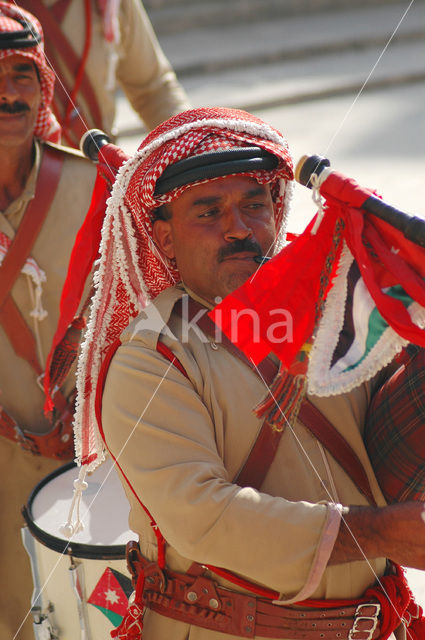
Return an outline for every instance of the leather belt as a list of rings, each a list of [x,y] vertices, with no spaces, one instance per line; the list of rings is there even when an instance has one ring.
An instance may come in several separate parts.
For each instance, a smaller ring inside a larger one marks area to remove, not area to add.
[[[344,606],[313,609],[303,609],[278,605],[260,598],[230,590],[220,586],[199,572],[199,565],[194,564],[194,574],[191,574],[192,566],[186,574],[160,569],[157,563],[147,561],[142,555],[134,542],[127,555],[129,569],[133,576],[141,576],[144,581],[142,601],[144,606],[164,616],[197,626],[244,638],[252,638],[259,637],[292,640],[376,640],[380,634],[380,605],[376,602],[369,602]]]
[[[19,444],[21,448],[34,454],[60,460],[69,460],[73,458],[74,451],[73,430],[74,397],[75,390],[69,399],[68,403],[54,422],[52,429],[46,433],[40,434],[23,429],[18,424],[5,410],[0,407],[0,435]]]

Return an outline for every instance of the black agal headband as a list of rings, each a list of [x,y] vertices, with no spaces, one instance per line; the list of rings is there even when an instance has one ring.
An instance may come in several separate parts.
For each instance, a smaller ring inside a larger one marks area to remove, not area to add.
[[[28,26],[28,23],[15,17],[11,18],[23,26],[23,30],[4,32],[0,32],[0,49],[24,49],[37,46],[41,41],[41,34],[37,33],[32,25]]]
[[[156,183],[154,194],[156,196],[165,194],[178,187],[199,181],[233,174],[244,173],[262,170],[273,170],[278,166],[279,160],[275,155],[259,147],[251,146],[210,152],[186,158],[168,166],[164,171]]]

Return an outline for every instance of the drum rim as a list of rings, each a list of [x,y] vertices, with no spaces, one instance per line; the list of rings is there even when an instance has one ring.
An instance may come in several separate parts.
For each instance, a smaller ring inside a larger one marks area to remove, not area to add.
[[[29,530],[35,539],[48,548],[61,554],[83,559],[124,559],[126,554],[126,545],[91,545],[86,543],[72,542],[58,537],[43,530],[35,523],[32,510],[33,502],[43,487],[56,477],[73,468],[77,468],[77,464],[73,461],[61,466],[44,477],[34,488],[29,496],[26,505],[23,506],[22,513]]]

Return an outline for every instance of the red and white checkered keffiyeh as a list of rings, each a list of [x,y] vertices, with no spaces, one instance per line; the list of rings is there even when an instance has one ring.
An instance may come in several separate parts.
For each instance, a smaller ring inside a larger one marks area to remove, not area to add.
[[[178,197],[189,185],[179,187],[164,195],[154,197],[155,184],[166,167],[188,157],[205,153],[213,150],[256,145],[269,151],[279,158],[279,164],[275,170],[245,173],[264,184],[269,182],[275,205],[276,224],[278,235],[275,250],[281,249],[292,190],[293,170],[292,161],[285,138],[277,131],[258,118],[239,110],[216,108],[204,108],[187,111],[171,118],[150,133],[134,156],[125,163],[119,171],[110,197],[102,230],[99,265],[95,277],[96,292],[93,301],[90,318],[79,362],[77,386],[78,394],[75,428],[76,453],[78,461],[92,470],[104,459],[103,445],[95,417],[95,395],[99,372],[107,350],[148,301],[180,280],[176,265],[159,253],[152,239],[152,214],[157,207]]]
[[[34,47],[22,48],[0,49],[0,61],[13,55],[19,55],[32,60],[36,65],[39,73],[42,97],[34,131],[34,135],[43,140],[53,142],[59,142],[61,130],[57,121],[50,108],[53,96],[55,75],[47,63],[44,53],[44,44],[42,28],[39,22],[32,14],[9,2],[0,1],[0,33],[21,31],[25,28],[17,20],[24,21],[31,30],[41,35],[41,42]]]

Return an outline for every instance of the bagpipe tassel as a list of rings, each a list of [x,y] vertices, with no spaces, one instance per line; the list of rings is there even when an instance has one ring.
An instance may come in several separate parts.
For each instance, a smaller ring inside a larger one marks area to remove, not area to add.
[[[290,423],[296,418],[305,390],[306,379],[305,375],[300,375],[292,376],[281,366],[279,371],[274,380],[265,399],[259,403],[255,409],[256,416],[263,419],[267,414],[267,421],[276,431],[281,431],[285,428],[286,424]]]
[[[111,631],[110,634],[111,638],[118,640],[142,640],[143,622],[144,611],[145,607],[142,603],[142,599],[145,579],[143,570],[138,574],[136,590],[134,593],[134,599],[131,603],[129,600],[129,605],[127,612],[119,626]],[[130,600],[133,598],[130,595]]]

